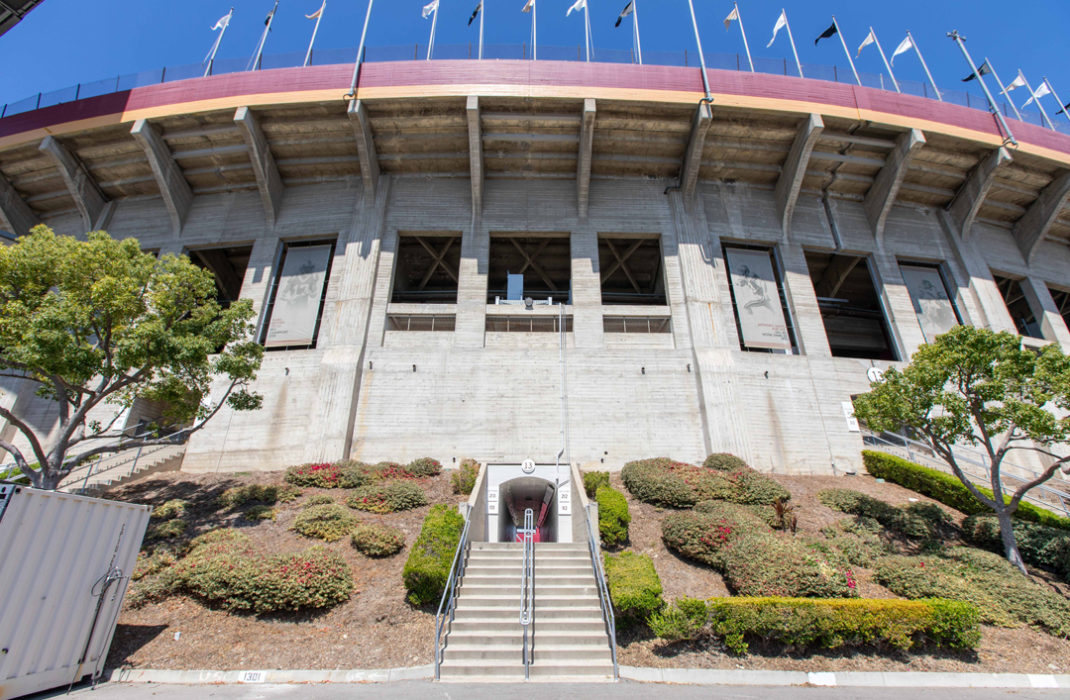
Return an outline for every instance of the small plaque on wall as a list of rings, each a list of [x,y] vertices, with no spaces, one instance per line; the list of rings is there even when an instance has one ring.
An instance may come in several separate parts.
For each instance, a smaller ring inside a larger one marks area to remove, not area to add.
[[[566,483],[562,488],[559,488],[557,497],[558,503],[558,515],[571,515],[571,491]]]
[[[498,489],[496,487],[487,489],[487,515],[497,515],[499,511],[499,494]]]

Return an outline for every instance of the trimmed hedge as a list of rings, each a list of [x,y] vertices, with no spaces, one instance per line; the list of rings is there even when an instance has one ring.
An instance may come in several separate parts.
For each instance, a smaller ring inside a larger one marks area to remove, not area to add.
[[[603,545],[607,547],[615,547],[623,544],[628,541],[629,535],[628,531],[631,518],[626,497],[619,491],[608,486],[602,486],[597,489],[596,499],[598,507],[600,537]]]
[[[413,509],[427,504],[427,499],[421,488],[412,482],[397,480],[392,480],[375,483],[358,489],[346,499],[346,503],[350,508],[376,513],[390,513]]]
[[[406,598],[416,606],[437,602],[443,594],[453,559],[464,525],[464,518],[456,509],[443,503],[432,507],[424,520],[421,530],[411,549],[403,571],[403,582],[408,593]]]
[[[593,471],[591,472],[584,472],[582,475],[585,492],[588,498],[595,498],[598,488],[605,486],[610,487],[610,476],[608,471]]]
[[[651,558],[647,555],[626,551],[617,555],[605,554],[604,558],[606,579],[609,593],[617,621],[623,626],[646,623],[651,616],[661,610],[665,604],[662,598],[662,585]]]
[[[310,506],[298,513],[291,528],[300,534],[312,538],[321,539],[327,542],[334,542],[346,536],[357,522],[356,518],[343,506],[336,504]]]
[[[1052,571],[1070,582],[1070,534],[1061,529],[1016,520],[1013,524],[1013,530],[1020,554],[1025,562]],[[963,530],[965,538],[975,545],[1002,555],[1004,551],[998,518],[992,515],[971,515],[963,522]]]
[[[954,649],[972,649],[978,646],[981,636],[979,624],[980,613],[976,606],[956,600],[930,599],[913,601],[873,599],[857,600],[819,600],[792,598],[762,597],[758,598],[713,598],[708,601],[681,599],[663,613],[653,616],[650,625],[655,634],[670,641],[691,640],[706,636],[721,638],[730,651],[744,655],[753,641],[790,645],[796,649],[837,649],[843,647],[875,646],[907,650],[920,643]]]
[[[451,474],[451,485],[454,494],[470,495],[473,489],[479,473],[479,463],[472,459],[462,459],[460,466],[456,471]]]
[[[397,528],[381,524],[369,523],[363,523],[354,528],[351,535],[351,545],[367,557],[382,557],[391,556],[404,549],[404,533]]]
[[[747,463],[742,459],[730,453],[715,453],[707,456],[703,463],[703,467],[720,471],[738,471],[749,468]]]
[[[442,467],[440,462],[430,457],[416,458],[406,466],[406,471],[410,473],[413,477],[422,478],[436,476],[441,473]]]
[[[304,487],[333,488],[339,487],[339,480],[341,473],[341,468],[338,464],[322,462],[324,463],[312,463],[292,466],[287,469],[284,477],[287,482],[294,485]]]
[[[956,476],[938,471],[883,452],[863,450],[862,454],[865,467],[870,474],[905,487],[929,497],[968,515],[991,513],[990,509],[975,498]],[[1023,501],[1013,515],[1014,518],[1070,531],[1070,518],[1065,518]],[[990,489],[978,486],[981,492],[992,499],[993,494]],[[1004,496],[1008,502],[1010,497]]]
[[[774,480],[746,466],[732,471],[721,471],[695,466],[665,458],[631,461],[622,468],[622,478],[626,487],[637,498],[647,503],[674,508],[689,508],[699,502],[709,500],[723,500],[752,505],[771,505],[776,502],[790,500],[790,493]]]
[[[936,534],[928,519],[857,491],[845,489],[827,489],[820,491],[817,495],[819,501],[828,507],[851,515],[872,518],[888,529],[914,539],[930,539]]]

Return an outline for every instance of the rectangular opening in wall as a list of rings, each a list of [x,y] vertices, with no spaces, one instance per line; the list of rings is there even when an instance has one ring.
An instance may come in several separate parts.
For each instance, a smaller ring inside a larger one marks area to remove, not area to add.
[[[1049,285],[1048,288],[1054,302],[1068,329],[1070,329],[1070,290],[1056,288]]]
[[[328,240],[283,242],[272,280],[268,303],[265,309],[261,341],[268,350],[310,349],[315,347],[322,316],[335,246],[335,240]]]
[[[515,295],[518,300],[529,297],[535,300],[542,300],[552,297],[555,303],[563,302],[570,303],[571,265],[570,237],[568,233],[534,234],[517,234],[491,232],[488,265],[488,286],[487,303],[494,304],[497,298],[506,300]],[[509,283],[509,276],[522,276],[522,289]]]
[[[605,333],[649,334],[662,333],[671,333],[671,319],[667,317],[635,316],[603,316],[603,329]]]
[[[727,244],[722,247],[728,273],[731,296],[741,348],[745,350],[785,354],[797,353],[794,331],[777,261],[772,248],[748,246],[737,244]]]
[[[881,301],[870,271],[867,257],[843,254],[807,251],[805,257],[809,273],[813,284],[832,356],[884,360],[899,360]]]
[[[459,269],[461,253],[461,235],[457,233],[399,233],[395,263],[393,288],[391,302],[396,303],[456,303]]]
[[[560,316],[542,315],[528,314],[530,315],[507,316],[487,315],[485,328],[487,332],[516,332],[520,333],[543,332],[560,332]],[[570,314],[565,319],[565,332],[573,332],[573,318]]]
[[[653,305],[666,305],[660,236],[629,236],[604,234],[598,236],[599,265],[601,284],[602,304]]]
[[[424,331],[431,332],[454,331],[456,319],[454,314],[390,314],[387,318],[387,331]]]
[[[912,263],[900,262],[900,271],[911,298],[914,310],[926,342],[931,343],[935,338],[963,322],[954,303],[950,285],[942,267],[934,264]]]
[[[226,308],[239,298],[252,249],[252,246],[227,247],[189,250],[188,255],[193,264],[212,273],[215,279],[217,290],[217,299],[221,306]]]
[[[1011,317],[1019,334],[1036,338],[1043,338],[1042,333],[1033,310],[1025,294],[1020,280],[994,273],[993,278],[996,283]]]

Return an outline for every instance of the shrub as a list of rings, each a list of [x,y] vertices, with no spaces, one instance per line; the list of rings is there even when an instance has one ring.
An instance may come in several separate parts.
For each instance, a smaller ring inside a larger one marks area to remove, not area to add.
[[[914,539],[932,538],[935,530],[927,519],[857,491],[845,489],[828,489],[819,492],[817,495],[820,502],[835,510],[857,516],[872,518],[888,529]]]
[[[243,512],[242,517],[247,520],[252,521],[271,520],[275,520],[276,516],[276,511],[274,507],[264,504],[252,506]]]
[[[353,529],[351,536],[351,542],[354,547],[363,554],[370,557],[384,557],[393,555],[404,549],[404,535],[399,529],[381,524],[361,524]]]
[[[219,496],[218,503],[222,508],[237,508],[251,502],[269,504],[292,501],[300,495],[300,491],[292,486],[276,484],[269,485],[257,484],[251,484],[228,489]]]
[[[633,496],[646,503],[674,508],[687,508],[692,506],[699,500],[694,491],[677,472],[677,468],[691,466],[665,458],[656,458],[629,462],[622,469],[621,475],[625,486]]]
[[[717,501],[707,501],[699,504],[693,512],[681,512],[668,514],[662,521],[662,537],[667,547],[685,557],[708,565],[716,569],[723,569],[724,563],[720,554],[730,540],[766,532],[771,529],[746,507]]]
[[[837,561],[842,565],[851,565],[872,568],[881,557],[895,552],[895,548],[881,539],[881,527],[874,519],[862,517],[840,520],[835,525],[824,528],[821,533],[826,537],[824,543],[814,542],[809,545],[823,552],[831,559]]]
[[[179,537],[184,534],[187,526],[186,522],[179,518],[174,518],[150,527],[146,536],[148,540],[173,539]]]
[[[307,499],[304,504],[305,508],[312,506],[332,504],[336,502],[334,500],[330,495],[324,494],[314,494]]]
[[[173,573],[171,568],[164,568],[156,575],[147,575],[131,585],[125,598],[125,603],[134,608],[140,608],[148,604],[161,601],[181,591],[183,582]]]
[[[420,532],[411,549],[403,571],[403,579],[409,602],[418,606],[438,601],[442,596],[464,524],[464,516],[449,506],[441,504],[433,506],[425,518]]]
[[[153,548],[151,552],[143,552],[139,553],[134,570],[131,575],[131,580],[136,581],[158,573],[173,564],[177,559],[173,550],[166,546],[161,545]]]
[[[354,587],[351,571],[342,557],[318,545],[301,552],[275,556],[264,561],[253,584],[250,601],[252,609],[258,613],[326,608],[348,600]]]
[[[797,649],[835,649],[847,646],[872,646],[908,649],[921,642],[954,649],[975,649],[980,642],[979,611],[975,606],[955,600],[931,599],[914,601],[892,600],[821,600],[763,597],[759,598],[715,598],[705,603],[691,599],[678,600],[667,612],[652,619],[651,627],[657,635],[670,640],[695,639],[707,635],[721,638],[729,649],[738,654],[745,654],[750,646],[747,640],[785,644]]]
[[[598,508],[600,537],[603,545],[607,547],[614,547],[624,544],[628,539],[628,530],[631,519],[626,498],[621,492],[608,486],[602,486],[597,489],[596,498]]]
[[[153,509],[151,516],[151,520],[169,520],[184,517],[186,508],[190,505],[188,501],[180,499],[171,499]]]
[[[1020,554],[1025,562],[1052,571],[1070,582],[1070,534],[1063,530],[1027,522],[1017,521],[1012,524]],[[993,515],[970,515],[963,523],[964,538],[978,546],[1000,554],[1004,552],[998,519]]]
[[[423,478],[440,475],[442,467],[441,463],[434,459],[429,457],[422,457],[414,460],[407,465],[406,471],[415,477]]]
[[[622,468],[622,478],[626,487],[634,496],[648,503],[675,508],[686,508],[705,500],[715,499],[753,505],[771,505],[779,500],[786,501],[790,499],[790,493],[772,479],[747,467],[731,472],[700,468],[666,458],[632,461]]]
[[[990,509],[976,499],[957,477],[909,461],[886,453],[864,450],[862,454],[865,467],[870,474],[913,490],[968,515],[990,513]],[[1070,530],[1070,518],[1062,517],[1023,501],[1014,514],[1015,518],[1065,530]],[[979,490],[988,497],[993,498],[991,490],[978,486]]]
[[[739,471],[750,468],[748,464],[742,459],[730,453],[715,453],[709,455],[704,461],[702,466],[709,469],[713,469],[719,471]]]
[[[291,528],[304,536],[323,540],[329,542],[337,541],[346,535],[357,522],[355,517],[343,506],[335,504],[313,506],[306,508],[297,515]]]
[[[285,479],[290,484],[303,487],[336,488],[340,486],[339,481],[342,469],[338,464],[325,463],[314,463],[292,466],[286,470]]]
[[[377,513],[387,513],[413,509],[427,504],[426,497],[418,485],[409,482],[395,480],[375,483],[356,490],[351,496],[346,499],[346,504],[352,508]]]
[[[459,469],[451,474],[451,484],[454,494],[470,495],[475,485],[479,472],[479,464],[475,460],[469,459],[462,459]]]
[[[353,460],[348,460],[336,464],[338,471],[338,476],[336,482],[337,487],[347,489],[353,489],[363,487],[375,481],[377,477],[374,471],[374,468],[361,462]]]
[[[610,486],[610,476],[608,471],[594,471],[590,472],[586,472],[582,475],[585,493],[590,498],[595,498],[598,488]]]
[[[618,621],[624,626],[638,623],[645,624],[650,617],[661,610],[664,606],[661,581],[649,556],[626,551],[617,555],[605,554],[605,571],[609,593]]]

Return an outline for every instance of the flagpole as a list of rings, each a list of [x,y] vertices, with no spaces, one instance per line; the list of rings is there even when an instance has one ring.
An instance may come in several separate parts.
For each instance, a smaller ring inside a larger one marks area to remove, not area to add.
[[[204,75],[206,77],[210,75],[214,65],[215,57],[224,35],[229,25],[230,20],[232,17],[234,7],[233,6],[227,16],[227,21],[221,29],[220,33],[216,40],[210,53],[210,55]]]
[[[706,101],[712,103],[712,99],[704,56],[696,18],[693,5],[693,0],[688,0],[691,17],[695,34],[697,47],[699,55]]]
[[[881,46],[875,32],[870,25],[870,32],[874,38],[874,42],[876,46],[893,83],[895,89],[899,94],[901,91],[899,85],[895,77],[891,67]]]
[[[800,77],[804,77],[796,47],[790,27],[790,23],[787,21],[786,12],[782,7],[782,13],[784,13],[785,19],[785,26],[787,30],[794,57],[796,61],[799,74]]]
[[[431,29],[426,60],[431,60],[437,22],[438,7],[436,5],[434,12]]]
[[[1029,91],[1031,100],[1036,104],[1048,126],[1051,130],[1055,130],[1054,126],[1040,102],[1040,98],[1035,95],[1033,90],[1027,79],[1025,78],[1023,73],[1019,70],[1019,74],[1022,78],[1028,91]]]
[[[533,60],[537,60],[537,1],[532,6],[532,42]]]
[[[480,2],[479,10],[480,20],[479,36],[478,59],[482,60],[483,58],[484,25],[485,7],[485,2]]]
[[[1050,81],[1046,77],[1042,78],[1047,85],[1052,94],[1055,98],[1061,107],[1064,104],[1061,99],[1056,92]],[[1070,114],[1068,114],[1064,106],[1061,110],[1069,122],[1070,120]]]
[[[358,47],[357,57],[355,63],[352,80],[349,92],[345,97],[348,99],[355,99],[356,95],[360,72],[364,56],[364,49],[366,36],[374,0],[369,0],[360,41]]]
[[[942,97],[940,91],[935,82],[917,43],[913,38],[910,32],[908,30],[906,34],[910,39],[913,47],[917,55],[936,94],[938,101],[942,101]],[[965,48],[963,45],[963,49],[965,52]]]
[[[1000,79],[991,61],[985,57],[983,63],[987,63],[1000,89],[1000,94],[1007,98],[1007,100],[1019,121],[1023,121],[1022,117],[1014,102],[1013,98],[1008,94],[1004,85]]]
[[[754,67],[746,35],[742,22],[741,15],[738,9],[738,3],[734,3],[737,21],[740,27],[745,50],[748,60],[749,67],[751,72],[754,72]]]
[[[1013,145],[1017,146],[1018,144],[1007,124],[1002,114],[998,109],[994,99],[983,77],[979,73],[965,46],[963,37],[955,30],[946,35],[953,39],[959,46],[972,71],[976,75],[989,102],[990,107],[1009,140]],[[915,43],[915,49],[917,52],[917,47]],[[907,35],[910,36],[908,31]]]
[[[862,84],[854,63],[851,57],[844,38],[842,30],[838,27],[838,22],[833,14],[832,19],[833,24],[836,28],[836,32],[847,57],[850,67],[858,85],[861,86]]]
[[[589,16],[589,8],[587,3],[584,4],[585,26],[586,52],[585,56],[586,62],[590,62],[591,38]]]
[[[316,21],[307,53],[305,58],[304,65],[306,68],[310,63],[310,61],[314,43],[326,4],[326,0],[322,4],[318,15],[317,16]]]
[[[639,66],[643,63],[642,59],[641,46],[638,22],[638,13],[637,6],[638,0],[633,0],[633,20],[635,41]]]
[[[261,62],[263,49],[277,9],[279,0],[275,0],[274,6],[268,18],[263,32],[253,61],[251,70],[259,70]]]

